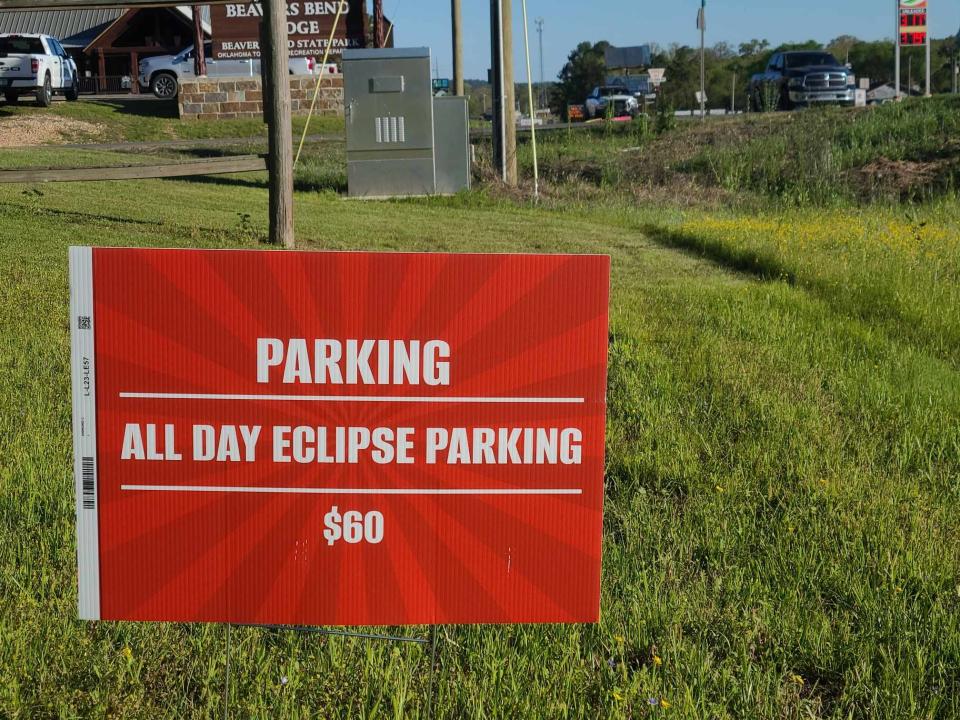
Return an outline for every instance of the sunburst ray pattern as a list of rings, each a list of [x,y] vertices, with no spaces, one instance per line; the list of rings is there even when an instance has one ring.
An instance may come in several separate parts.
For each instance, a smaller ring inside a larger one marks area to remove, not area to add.
[[[101,615],[105,619],[329,625],[596,621],[599,616],[609,259],[601,256],[342,253],[97,249],[93,252]],[[449,384],[284,384],[280,368],[264,383],[257,380],[257,339],[444,341],[449,348]],[[427,428],[504,429],[578,429],[580,462],[450,463],[444,450],[429,464],[425,449]],[[274,462],[274,426],[321,428],[413,428],[412,462],[379,464],[365,451],[356,463]],[[253,458],[203,460],[194,457],[194,425],[261,427]],[[382,513],[382,541],[331,542],[324,536],[325,520],[335,505],[339,512]],[[156,428],[156,452],[168,459],[122,457],[127,425]],[[167,425],[173,426],[174,449],[163,444]]]

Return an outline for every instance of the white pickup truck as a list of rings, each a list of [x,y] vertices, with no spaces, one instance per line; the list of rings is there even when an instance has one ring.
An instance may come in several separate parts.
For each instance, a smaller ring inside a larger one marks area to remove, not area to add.
[[[0,90],[8,103],[15,103],[20,95],[33,94],[39,106],[48,107],[51,103],[54,94],[62,94],[70,101],[76,100],[79,93],[79,82],[76,64],[63,48],[57,39],[47,35],[31,34],[0,34]]]
[[[163,99],[173,98],[178,95],[180,80],[195,77],[194,66],[194,46],[190,45],[176,55],[153,56],[140,61],[138,69],[138,82],[143,90],[149,90],[157,97]],[[213,59],[212,54],[212,42],[206,42],[204,48],[208,77],[253,76],[260,76],[260,59]],[[289,70],[291,75],[305,75],[319,72],[315,59],[311,57],[289,57]],[[327,63],[326,72],[337,72],[337,67],[334,63]]]

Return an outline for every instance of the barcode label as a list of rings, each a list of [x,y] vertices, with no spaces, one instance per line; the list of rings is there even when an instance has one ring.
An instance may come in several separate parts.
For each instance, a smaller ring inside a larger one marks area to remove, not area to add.
[[[71,333],[72,420],[74,444],[73,482],[76,507],[78,574],[78,607],[80,619],[100,619],[100,592],[98,512],[97,487],[97,435],[96,390],[93,285],[93,250],[88,247],[71,247],[69,253],[70,295]]]
[[[89,456],[84,456],[81,460],[82,502],[83,509],[88,510],[96,510],[95,472],[95,465],[94,458]]]

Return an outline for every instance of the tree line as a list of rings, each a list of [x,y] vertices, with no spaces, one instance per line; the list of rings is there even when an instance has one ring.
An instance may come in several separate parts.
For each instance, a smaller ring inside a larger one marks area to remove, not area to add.
[[[849,35],[843,35],[823,44],[815,40],[772,47],[766,39],[754,39],[734,47],[723,41],[705,49],[706,87],[709,107],[730,108],[735,91],[737,109],[745,109],[750,76],[763,70],[774,53],[791,50],[828,50],[842,63],[849,63],[858,78],[869,78],[871,86],[894,81],[894,45],[892,41],[864,41]],[[594,87],[604,84],[607,74],[604,53],[611,43],[602,41],[595,43],[583,42],[571,51],[551,90],[550,105],[554,112],[564,116],[568,105],[582,103]],[[695,92],[700,90],[699,65],[699,48],[674,43],[667,47],[651,46],[652,56],[651,67],[664,67],[666,80],[662,86],[660,101],[680,110],[695,106]],[[936,93],[951,92],[953,86],[952,67],[960,48],[957,37],[931,41],[932,91]],[[905,91],[908,80],[908,64],[912,62],[914,87],[922,90],[924,79],[925,48],[902,48],[902,81]]]

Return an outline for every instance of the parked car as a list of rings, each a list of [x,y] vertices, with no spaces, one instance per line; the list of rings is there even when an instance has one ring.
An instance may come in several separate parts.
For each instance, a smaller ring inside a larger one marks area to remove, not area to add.
[[[181,79],[195,77],[194,66],[194,46],[190,45],[175,55],[166,55],[150,57],[140,61],[138,68],[138,82],[144,90],[148,89],[158,98],[173,98],[177,96]],[[213,59],[212,54],[212,43],[206,43],[204,49],[208,77],[243,76],[260,76],[260,59]],[[313,74],[316,70],[316,64],[314,57],[291,57],[289,61],[290,75]],[[326,72],[335,71],[336,65],[328,62]]]
[[[54,94],[61,94],[71,101],[77,100],[79,93],[78,71],[75,62],[67,53],[56,38],[40,34],[0,34],[0,89],[8,103],[15,103],[21,95],[34,94],[38,106],[47,107],[51,104]]]
[[[597,86],[585,101],[586,114],[588,119],[606,116],[609,107],[614,117],[630,116],[635,117],[639,111],[639,106],[636,98],[627,87],[617,85]]]
[[[749,86],[749,96],[751,107],[754,111],[769,109],[784,109],[817,103],[828,103],[854,105],[855,99],[855,78],[852,70],[838,61],[832,54],[820,51],[791,51],[776,53],[772,56],[765,71],[752,77]],[[776,108],[766,107],[775,102]]]

